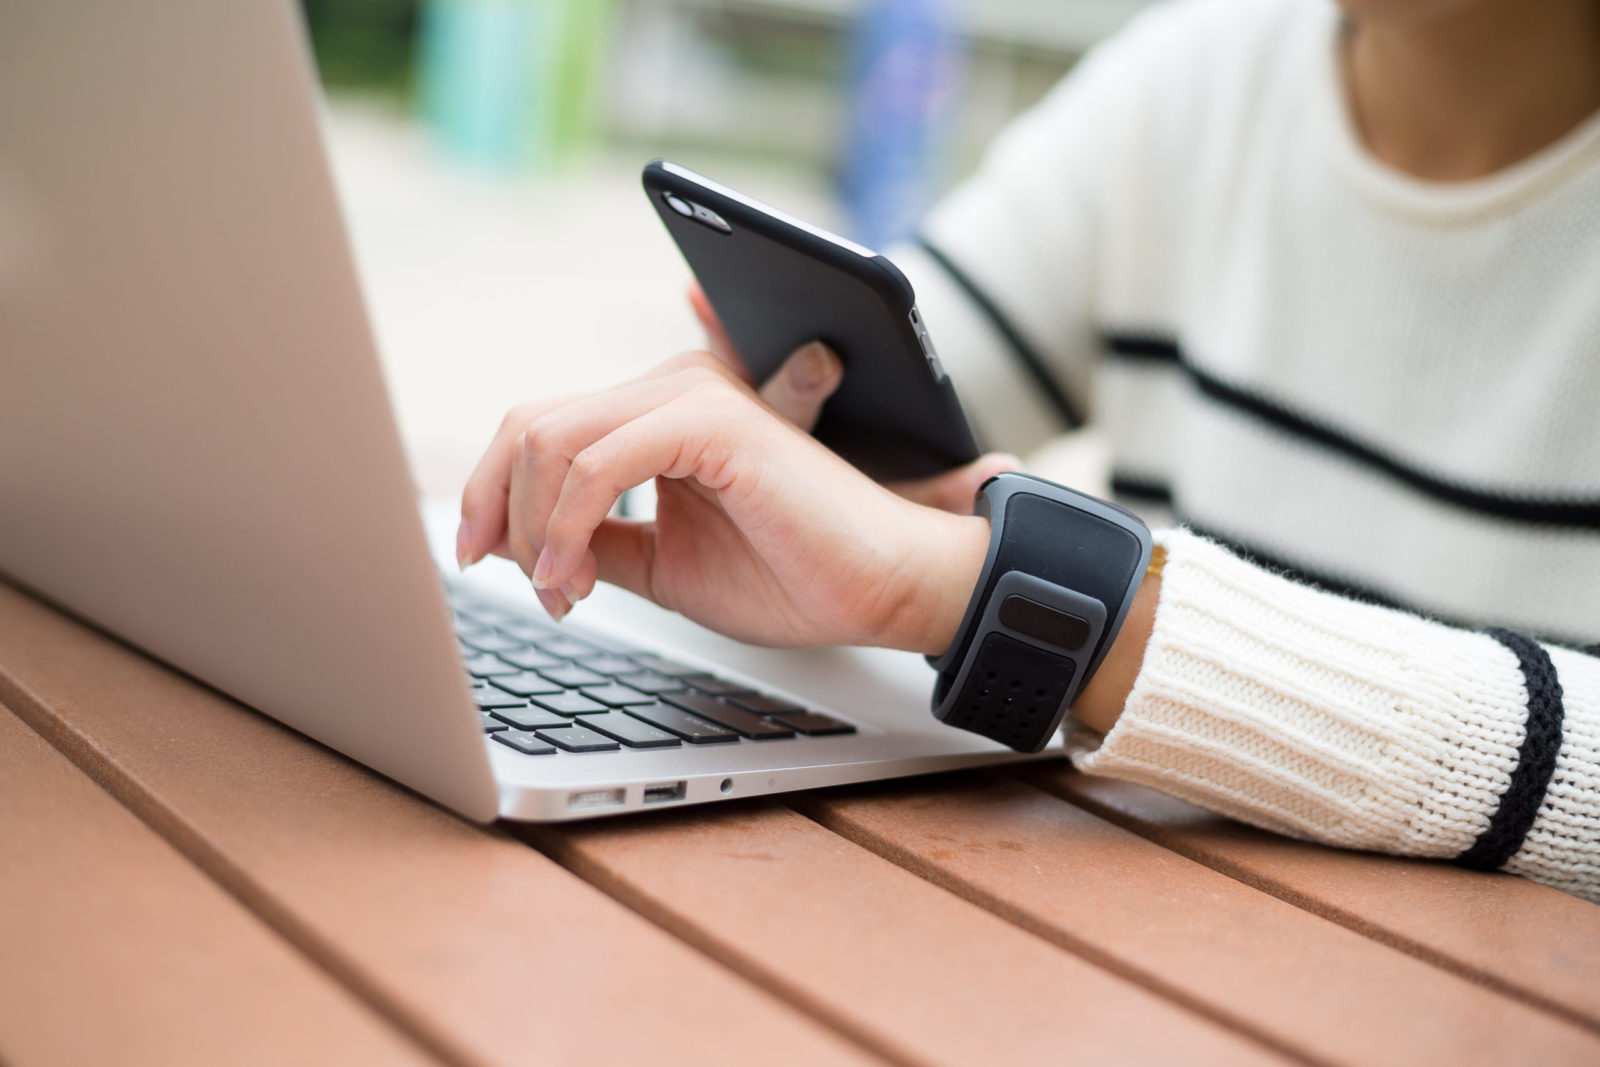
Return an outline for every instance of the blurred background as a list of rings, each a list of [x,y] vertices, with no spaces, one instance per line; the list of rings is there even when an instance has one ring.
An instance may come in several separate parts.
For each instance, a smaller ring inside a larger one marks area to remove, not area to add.
[[[974,167],[991,136],[1056,82],[1088,48],[1132,18],[1150,0],[302,0],[328,101],[327,126],[336,171],[403,430],[424,492],[455,494],[509,404],[612,383],[701,340],[682,296],[689,275],[639,189],[639,167],[662,155],[788,211],[880,248],[909,230],[929,202]]]

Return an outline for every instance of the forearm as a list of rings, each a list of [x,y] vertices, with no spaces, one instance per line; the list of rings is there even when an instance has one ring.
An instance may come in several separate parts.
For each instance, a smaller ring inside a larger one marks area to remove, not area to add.
[[[1185,532],[1163,533],[1170,559],[1160,579],[1149,579],[1105,667],[1075,707],[1071,747],[1080,769],[1138,781],[1259,826],[1337,845],[1504,867],[1595,900],[1600,894],[1600,658],[1457,629],[1315,591],[1254,567]],[[1529,674],[1515,646],[1554,669]],[[1530,720],[1538,743],[1526,743]]]

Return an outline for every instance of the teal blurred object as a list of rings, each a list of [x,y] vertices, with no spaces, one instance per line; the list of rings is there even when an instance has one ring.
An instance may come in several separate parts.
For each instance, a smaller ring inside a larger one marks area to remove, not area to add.
[[[464,161],[494,169],[538,168],[558,163],[593,141],[597,130],[595,101],[600,64],[611,23],[611,0],[427,0],[422,11],[420,42],[420,99],[424,120],[446,151]]]

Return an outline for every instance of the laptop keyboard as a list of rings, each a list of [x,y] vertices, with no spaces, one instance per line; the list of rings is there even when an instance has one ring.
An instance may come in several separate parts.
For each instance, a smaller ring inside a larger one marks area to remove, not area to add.
[[[479,599],[459,589],[448,588],[456,632],[484,732],[489,739],[529,756],[666,748],[694,745],[785,742],[857,732],[847,722],[659,655],[626,647],[608,637],[604,643],[570,635],[545,620]]]

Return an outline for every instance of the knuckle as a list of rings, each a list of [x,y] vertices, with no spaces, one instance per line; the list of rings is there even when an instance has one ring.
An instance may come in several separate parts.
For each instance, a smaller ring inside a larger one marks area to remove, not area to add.
[[[558,430],[554,420],[548,415],[531,420],[523,431],[519,441],[519,448],[532,459],[551,450],[558,435]]]
[[[695,383],[688,394],[693,400],[714,410],[728,411],[745,401],[745,393],[721,376],[712,376],[700,380]]]
[[[675,373],[687,372],[702,368],[706,368],[719,362],[713,354],[705,349],[691,349],[680,352],[667,360],[665,366]]]
[[[682,354],[687,366],[698,368],[714,372],[719,372],[723,366],[722,362],[713,352],[705,348],[687,350]]]
[[[521,403],[510,407],[501,422],[501,429],[506,432],[510,432],[526,424],[531,419],[533,412],[531,403]]]
[[[595,449],[591,447],[580,452],[575,456],[570,466],[569,479],[580,487],[592,485],[602,479],[606,470],[605,458]]]
[[[733,380],[734,372],[722,361],[708,352],[696,352],[687,354],[696,358],[687,361],[679,371],[682,380],[691,385],[717,382],[728,384]]]

